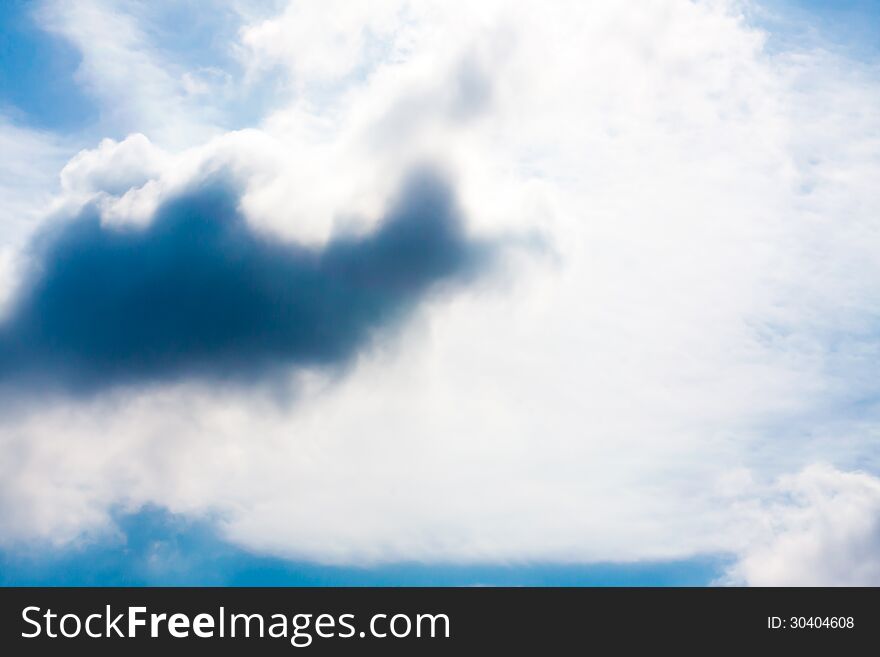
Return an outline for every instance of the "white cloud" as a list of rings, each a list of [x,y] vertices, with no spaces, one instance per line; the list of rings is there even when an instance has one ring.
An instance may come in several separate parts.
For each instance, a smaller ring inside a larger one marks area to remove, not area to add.
[[[335,0],[330,2],[304,2],[290,3],[281,15],[243,28],[241,41],[246,51],[253,74],[281,65],[293,75],[295,85],[304,88],[311,84],[332,83],[357,72],[366,73],[375,58],[387,59],[394,57],[394,50],[399,47],[400,32],[405,30],[406,3],[390,0],[368,2],[364,0],[346,1]]]
[[[135,133],[120,142],[109,139],[102,140],[97,149],[86,149],[81,151],[69,161],[60,174],[62,188],[69,193],[83,193],[87,194],[101,191],[111,194],[121,195],[133,188],[140,187],[151,179],[159,177],[167,163],[167,156],[163,151],[152,144],[143,134]]]
[[[166,195],[213,169],[231,167],[246,187],[241,206],[254,223],[291,239],[320,244],[342,223],[370,226],[411,163],[430,159],[452,172],[473,232],[539,230],[550,239],[556,257],[521,258],[471,292],[432,302],[396,341],[363,356],[341,381],[316,372],[303,375],[295,404],[279,405],[252,394],[187,385],[115,395],[91,402],[62,402],[4,419],[0,436],[5,453],[0,521],[6,540],[64,540],[106,524],[108,508],[155,503],[183,513],[218,513],[227,537],[252,549],[339,563],[399,560],[632,560],[728,551],[743,555],[738,576],[756,582],[772,569],[760,560],[799,532],[786,507],[766,507],[776,492],[759,484],[817,461],[875,469],[874,346],[878,269],[878,98],[880,83],[872,68],[825,51],[771,53],[734,3],[659,0],[643,3],[389,3],[378,10],[348,3],[327,12],[320,3],[297,3],[274,19],[244,26],[240,47],[254,77],[285,70],[293,89],[287,103],[251,129],[187,142],[134,136],[79,154],[64,171],[65,187],[102,195],[107,220],[145,219]],[[149,83],[132,97],[127,121],[136,130],[157,120],[153,110],[179,93],[152,57],[130,63]],[[116,91],[122,78],[101,69],[84,42],[87,74]],[[113,41],[139,53],[137,26],[122,26]],[[870,511],[855,516],[848,534],[858,546]],[[767,539],[761,508],[783,528]],[[858,490],[869,475],[833,475]],[[825,502],[810,507],[820,524]]]
[[[728,583],[761,586],[880,586],[880,479],[867,473],[843,472],[830,467],[816,465],[797,474],[782,477],[773,489],[768,501],[755,509],[751,524],[758,534],[727,574]]]

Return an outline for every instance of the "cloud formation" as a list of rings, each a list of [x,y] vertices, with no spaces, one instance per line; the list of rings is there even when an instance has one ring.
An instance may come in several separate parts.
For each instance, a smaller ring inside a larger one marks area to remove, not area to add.
[[[757,586],[880,586],[880,478],[864,472],[844,472],[827,465],[814,465],[798,473],[782,477],[775,487],[769,501],[760,507],[752,525],[765,528],[761,536],[749,544],[728,572],[727,583]]]
[[[344,364],[377,330],[396,324],[433,286],[474,273],[490,254],[490,245],[468,239],[451,190],[437,173],[425,169],[411,175],[378,228],[366,235],[339,234],[320,249],[287,244],[255,231],[237,210],[238,196],[232,184],[216,177],[163,204],[148,227],[103,226],[96,208],[89,206],[76,219],[52,226],[36,239],[37,262],[32,280],[26,282],[0,332],[0,381],[18,386],[25,382],[89,391],[121,383],[177,379],[189,376],[249,380],[287,365],[322,366]]]
[[[73,42],[84,57],[78,79],[94,93],[105,121],[77,144],[92,145],[62,168],[55,214],[72,217],[85,205],[97,243],[152,238],[168,212],[213,172],[228,171],[242,184],[236,212],[259,263],[295,262],[334,294],[340,288],[327,259],[352,264],[351,253],[372,253],[391,222],[385,208],[412,162],[434,161],[452,174],[470,240],[454,229],[452,243],[481,251],[475,238],[540,229],[559,250],[554,264],[528,257],[505,270],[509,287],[484,295],[473,285],[435,299],[429,292],[470,272],[468,267],[399,263],[423,273],[424,282],[404,291],[382,287],[382,301],[322,348],[352,365],[341,380],[331,368],[310,368],[297,377],[298,404],[273,406],[259,388],[211,385],[232,360],[221,334],[186,349],[193,354],[156,372],[137,364],[137,380],[171,377],[171,384],[114,389],[87,399],[60,396],[0,418],[0,543],[39,539],[59,544],[113,529],[114,509],[148,505],[211,520],[223,537],[251,551],[325,562],[627,562],[723,553],[747,563],[774,539],[760,530],[791,517],[772,482],[822,461],[845,471],[880,472],[877,318],[880,314],[880,186],[880,79],[875,65],[798,38],[786,41],[751,18],[753,2],[656,0],[637,3],[384,2],[285,2],[276,15],[246,16],[216,44],[235,54],[236,66],[200,51],[187,58],[160,28],[164,5],[85,0],[78,4],[46,2],[45,26]],[[1,236],[0,289],[21,290],[6,332],[27,344],[24,322],[39,323],[38,285],[52,272],[29,275],[20,241]],[[50,338],[37,336],[29,365],[7,364],[8,379],[57,378],[73,356],[48,361]],[[361,349],[389,317],[402,317],[417,303],[421,312],[389,349]],[[323,363],[300,342],[271,353],[247,346],[248,360]],[[7,170],[18,173],[38,152],[18,130],[8,130]],[[868,510],[845,533],[870,575]],[[104,385],[123,379],[109,361],[91,375]],[[276,235],[298,247],[283,249],[263,247],[262,235]],[[357,237],[340,238],[341,219],[350,220]],[[248,105],[244,124],[236,122],[234,100]],[[206,232],[216,241],[236,231],[215,226]],[[269,290],[271,277],[250,272],[248,278]],[[44,256],[63,233],[49,229]],[[820,540],[822,519],[803,530]],[[205,372],[209,385],[179,377]],[[225,299],[216,299],[210,309],[232,312]],[[213,261],[203,271],[232,276]],[[62,353],[76,344],[65,330]]]

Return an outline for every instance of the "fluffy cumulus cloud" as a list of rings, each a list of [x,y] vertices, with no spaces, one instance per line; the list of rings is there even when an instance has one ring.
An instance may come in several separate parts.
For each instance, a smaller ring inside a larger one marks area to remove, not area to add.
[[[209,63],[171,53],[158,37],[161,13],[110,2],[46,3],[37,16],[82,51],[81,82],[106,106],[101,137],[68,161],[42,220],[24,241],[10,239],[0,329],[0,373],[7,396],[28,394],[25,379],[77,392],[7,407],[0,422],[0,538],[10,546],[39,540],[62,544],[111,530],[113,513],[153,505],[212,520],[226,539],[253,551],[333,563],[391,562],[629,561],[723,554],[735,559],[725,581],[740,583],[877,583],[877,358],[880,138],[880,79],[875,64],[811,42],[778,43],[756,20],[758,5],[735,2],[395,2],[293,2],[258,16],[231,2],[224,11],[236,21],[223,57]],[[290,380],[296,394],[281,397],[256,384],[270,375]],[[260,111],[243,126],[242,97]],[[411,183],[416,171],[442,172]],[[490,268],[477,266],[500,249]]]
[[[763,586],[859,586],[880,584],[880,479],[865,473],[840,471],[827,466],[815,465],[799,473],[782,477],[773,490],[767,502],[756,511],[756,525],[763,534],[748,546],[728,575],[729,583]]]

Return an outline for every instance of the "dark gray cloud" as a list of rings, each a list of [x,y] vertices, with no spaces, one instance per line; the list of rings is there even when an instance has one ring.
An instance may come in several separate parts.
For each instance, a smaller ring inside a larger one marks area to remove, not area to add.
[[[442,283],[464,280],[479,270],[492,253],[492,245],[467,239],[451,189],[437,175],[424,171],[411,176],[377,230],[365,236],[338,235],[320,250],[285,244],[254,231],[237,211],[237,188],[219,179],[206,183],[163,205],[148,228],[103,227],[94,208],[47,230],[34,242],[36,266],[0,329],[0,386],[32,389],[34,385],[86,393],[116,385],[196,377],[214,380],[256,380],[291,365],[332,366],[344,364],[380,330],[397,324],[428,293]]]

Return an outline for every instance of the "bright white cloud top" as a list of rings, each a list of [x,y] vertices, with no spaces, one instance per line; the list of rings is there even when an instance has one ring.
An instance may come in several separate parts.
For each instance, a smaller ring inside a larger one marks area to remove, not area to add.
[[[227,540],[258,552],[327,563],[370,564],[403,561],[474,563],[635,561],[724,554],[735,560],[724,581],[754,584],[880,584],[880,475],[876,370],[880,305],[880,74],[876,61],[855,58],[816,40],[780,48],[760,25],[764,9],[746,2],[294,2],[257,16],[235,2],[216,9],[231,25],[227,69],[174,53],[160,33],[160,4],[46,2],[36,14],[47,29],[67,38],[82,54],[78,78],[102,109],[93,134],[59,136],[0,121],[0,272],[0,298],[6,311],[29,265],[28,240],[40,227],[94,202],[106,226],[148,225],[166,200],[222,171],[243,187],[239,208],[253,229],[277,241],[321,248],[343,229],[369,235],[409,171],[428,162],[450,176],[470,237],[538,236],[546,248],[515,252],[497,269],[453,294],[429,297],[403,327],[361,352],[342,373],[291,367],[292,397],[192,380],[116,389],[83,399],[58,396],[4,411],[0,429],[0,538],[8,547],[46,541],[60,546],[113,530],[111,512],[154,504],[178,513],[214,518]]]

